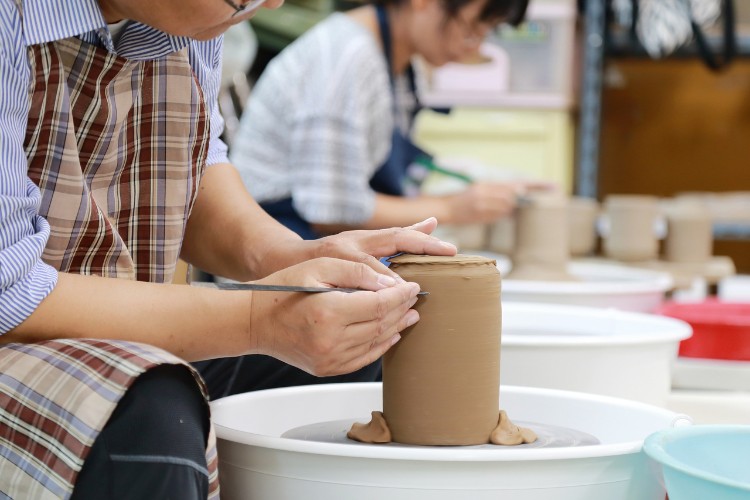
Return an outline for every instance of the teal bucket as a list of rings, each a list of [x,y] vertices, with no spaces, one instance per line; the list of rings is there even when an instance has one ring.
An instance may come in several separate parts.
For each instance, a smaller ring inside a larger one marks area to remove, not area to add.
[[[652,459],[661,465],[664,482],[670,500],[750,500],[750,425],[698,425],[666,429],[652,434],[645,440],[643,450]]]

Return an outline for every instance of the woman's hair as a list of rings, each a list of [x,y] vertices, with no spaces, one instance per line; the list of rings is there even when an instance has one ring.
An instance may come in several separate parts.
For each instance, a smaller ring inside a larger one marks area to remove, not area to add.
[[[528,0],[486,0],[479,19],[482,21],[493,23],[498,22],[504,22],[514,26],[519,25],[524,19],[528,4]],[[455,17],[460,9],[475,0],[441,0],[447,14],[451,17]]]
[[[529,0],[487,0],[480,15],[480,20],[488,23],[504,22],[514,26],[518,25],[524,20]],[[440,0],[445,10],[449,17],[455,17],[462,8],[476,0]],[[398,5],[403,3],[407,0],[371,0],[373,3],[383,5]]]

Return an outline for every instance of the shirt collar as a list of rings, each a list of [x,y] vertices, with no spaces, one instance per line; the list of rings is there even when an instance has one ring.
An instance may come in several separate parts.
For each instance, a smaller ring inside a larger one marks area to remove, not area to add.
[[[134,50],[126,49],[123,54],[117,51],[97,0],[38,0],[23,3],[23,25],[27,45],[46,43],[71,37],[95,33],[103,46],[111,52],[126,57]],[[179,50],[189,44],[190,38],[172,36],[139,23],[134,23],[125,30],[132,28],[142,34],[147,31],[151,50],[146,58],[140,49],[135,59],[159,57]]]
[[[26,41],[28,45],[45,43],[70,37],[101,29],[107,30],[107,25],[96,0],[37,0],[23,3],[23,22]]]

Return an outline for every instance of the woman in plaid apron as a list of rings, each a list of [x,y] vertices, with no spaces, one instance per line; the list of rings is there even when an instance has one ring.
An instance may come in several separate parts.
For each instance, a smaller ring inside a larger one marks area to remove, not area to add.
[[[222,125],[215,104],[221,44],[215,37],[231,24],[251,17],[251,11],[227,0],[165,0],[156,5],[146,0],[57,0],[30,2],[3,0],[0,9],[0,262],[0,496],[11,498],[128,498],[159,497],[200,498],[218,495],[216,460],[202,382],[186,362],[252,353],[273,355],[317,375],[348,373],[374,360],[399,339],[398,332],[418,319],[412,308],[418,286],[399,282],[373,258],[398,252],[452,254],[455,249],[429,236],[434,220],[407,229],[346,233],[315,242],[304,242],[269,219],[245,193],[218,140]],[[179,255],[211,272],[244,280],[268,275],[263,281],[284,284],[354,286],[375,292],[297,297],[281,293],[227,292],[169,285]],[[314,259],[326,255],[344,259]]]

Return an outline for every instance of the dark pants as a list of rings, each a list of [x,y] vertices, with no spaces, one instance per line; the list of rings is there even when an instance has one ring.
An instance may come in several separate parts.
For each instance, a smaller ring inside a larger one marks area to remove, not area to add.
[[[211,400],[235,394],[264,389],[313,384],[353,382],[369,382],[381,380],[381,364],[379,360],[359,370],[349,374],[329,377],[317,377],[309,374],[297,368],[267,356],[259,355],[248,355],[234,358],[223,358],[199,362],[192,364],[198,369],[207,385]]]
[[[190,500],[205,500],[208,494],[208,477],[205,453],[210,424],[207,406],[194,378],[186,368],[181,366],[164,365],[153,368],[139,377],[123,397],[104,428],[95,441],[75,484],[72,500],[97,499],[119,500],[152,498]]]

